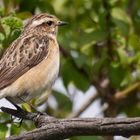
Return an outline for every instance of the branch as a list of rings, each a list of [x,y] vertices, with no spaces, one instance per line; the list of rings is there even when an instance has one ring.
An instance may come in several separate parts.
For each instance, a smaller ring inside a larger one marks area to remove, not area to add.
[[[68,118],[72,118],[79,117],[79,115],[81,115],[93,102],[99,97],[97,93],[95,94],[88,99],[76,112],[71,113],[68,117]]]
[[[128,0],[128,5],[127,12],[129,16],[132,16],[133,9],[134,7],[135,1],[132,0]]]
[[[130,93],[138,88],[139,88],[140,84],[140,82],[136,82],[134,83],[122,91],[120,91],[114,94],[115,95],[114,98],[117,99],[121,99],[127,97]]]
[[[23,111],[27,113],[21,113],[21,115],[20,116],[19,110],[16,110],[16,115],[17,117],[17,113],[19,118],[25,118],[31,120],[36,124],[38,128],[20,135],[7,138],[6,140],[27,140],[31,139],[38,140],[60,140],[68,138],[74,136],[96,135],[104,136],[109,135],[114,136],[112,135],[117,135],[124,136],[128,137],[132,135],[140,135],[140,117],[134,118],[84,118],[64,119],[57,119],[53,117],[49,116],[45,114],[40,114]],[[4,108],[0,108],[5,112],[9,111],[8,112],[13,114],[14,111],[15,113],[15,110],[2,107]]]
[[[56,121],[49,122],[43,127],[35,129],[32,131],[22,134],[23,135],[7,138],[7,140],[29,140],[27,139],[41,140],[45,139],[46,140],[55,140],[68,138],[73,136],[77,136],[82,135],[80,136],[87,135],[120,135],[124,136],[139,135],[140,133],[140,118],[135,118],[131,119],[125,118],[118,119],[112,118],[108,118],[100,119],[102,118],[95,119],[97,118],[91,119],[87,118],[83,119],[79,119],[75,118],[76,119],[65,119],[59,120],[61,119],[56,119]]]

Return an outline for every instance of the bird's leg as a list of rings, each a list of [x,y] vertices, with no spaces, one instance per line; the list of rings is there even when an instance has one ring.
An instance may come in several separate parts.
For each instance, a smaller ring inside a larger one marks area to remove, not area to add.
[[[14,104],[14,106],[18,111],[22,111],[23,113],[23,109],[12,101],[12,100],[7,97],[6,98],[13,106]]]

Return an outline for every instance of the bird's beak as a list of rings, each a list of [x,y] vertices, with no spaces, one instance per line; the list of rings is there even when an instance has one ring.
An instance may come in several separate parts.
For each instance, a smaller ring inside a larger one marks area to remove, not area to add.
[[[63,21],[59,21],[56,25],[57,26],[63,26],[68,24],[68,23]]]

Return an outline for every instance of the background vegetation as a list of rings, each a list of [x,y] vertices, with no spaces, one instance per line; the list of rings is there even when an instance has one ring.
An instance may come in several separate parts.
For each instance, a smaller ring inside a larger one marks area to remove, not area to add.
[[[116,117],[122,114],[129,117],[139,116],[140,114],[140,70],[140,1],[126,0],[59,0],[0,0],[0,53],[1,55],[11,42],[18,37],[24,24],[23,21],[28,18],[37,13],[47,12],[55,15],[61,19],[70,22],[68,26],[59,30],[58,41],[59,39],[61,54],[61,62],[60,77],[68,94],[66,95],[56,90],[52,90],[52,95],[58,105],[54,108],[52,103],[48,103],[46,100],[45,103],[36,103],[36,100],[31,101],[33,105],[40,104],[37,106],[43,105],[43,111],[45,111],[49,114],[60,118],[60,117],[64,118],[70,116],[73,110],[73,103],[74,105],[73,95],[69,94],[70,89],[70,85],[72,85],[78,90],[82,91],[83,95],[89,88],[95,86],[97,93],[93,95],[89,101],[86,101],[87,105],[82,111],[86,110],[94,101],[99,100],[101,107],[107,104],[106,108],[102,110],[103,117]],[[0,139],[4,139],[7,133],[11,135],[19,134],[25,131],[28,131],[36,127],[31,122],[27,121],[23,121],[21,127],[17,127],[17,123],[13,123],[9,115],[0,112]],[[112,137],[75,137],[70,140],[94,140],[112,139]],[[30,111],[30,107],[24,103],[23,107]],[[80,113],[74,116],[79,116],[81,112]]]

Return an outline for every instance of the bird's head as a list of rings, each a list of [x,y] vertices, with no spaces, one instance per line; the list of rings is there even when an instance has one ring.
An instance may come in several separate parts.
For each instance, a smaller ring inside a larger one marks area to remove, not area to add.
[[[67,24],[68,23],[59,20],[59,19],[52,15],[50,15],[46,13],[42,14],[39,14],[34,16],[30,19],[29,20],[25,26],[24,29],[26,31],[34,30],[34,31],[38,30],[36,31],[44,33],[56,34],[57,32],[58,26],[62,26]]]

